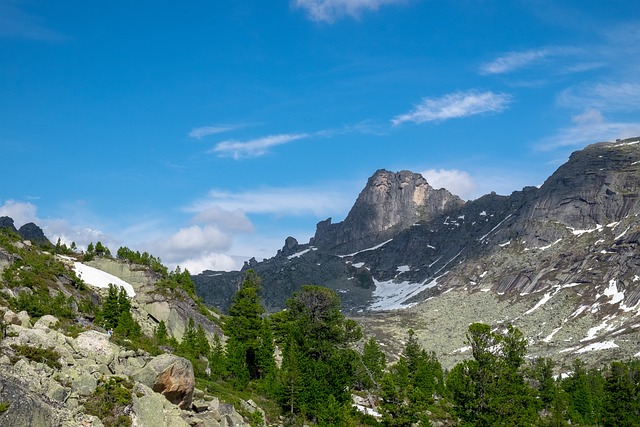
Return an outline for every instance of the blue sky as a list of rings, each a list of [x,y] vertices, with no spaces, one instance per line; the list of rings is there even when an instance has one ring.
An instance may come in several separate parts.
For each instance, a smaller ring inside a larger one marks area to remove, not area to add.
[[[271,257],[290,234],[305,243],[314,233],[316,223],[328,217],[342,221],[369,176],[379,169],[420,171],[435,188],[444,187],[468,200],[492,191],[502,194],[541,183],[574,151],[594,142],[640,135],[640,1],[345,0],[245,0],[241,2],[167,2],[0,0],[0,215],[11,215],[18,225],[33,220],[42,226],[50,238],[85,245],[99,240],[114,250],[123,245],[160,256],[165,263],[194,271],[240,267],[244,259]]]

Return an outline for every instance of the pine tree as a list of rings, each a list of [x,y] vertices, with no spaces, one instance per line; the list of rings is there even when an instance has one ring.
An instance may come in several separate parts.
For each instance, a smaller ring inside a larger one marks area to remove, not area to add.
[[[167,342],[168,338],[168,331],[166,325],[164,321],[160,321],[154,333],[154,335],[160,344],[164,344]]]
[[[264,311],[259,294],[260,288],[260,279],[253,270],[248,270],[240,287],[234,296],[232,305],[229,310],[229,317],[225,325],[225,332],[228,337],[226,352],[228,372],[234,377],[238,386],[243,387],[251,380],[261,379],[273,371],[275,365],[274,358],[274,345],[269,326],[263,317]]]
[[[102,316],[103,321],[105,329],[112,329],[117,327],[121,312],[120,307],[118,294],[118,290],[117,286],[113,284],[109,284],[106,298],[103,303]]]

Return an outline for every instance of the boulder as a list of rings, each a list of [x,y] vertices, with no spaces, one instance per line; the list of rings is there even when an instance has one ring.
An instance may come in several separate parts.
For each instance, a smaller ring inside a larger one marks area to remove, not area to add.
[[[116,345],[109,342],[109,337],[105,334],[91,330],[79,334],[75,341],[74,346],[77,353],[84,357],[95,360],[98,364],[109,365],[113,360],[119,349]]]
[[[192,365],[187,359],[177,356],[169,354],[162,354],[151,360],[144,368],[133,374],[134,379],[149,387],[154,391],[163,395],[172,403],[176,404],[182,409],[186,409],[190,408],[193,398],[193,394],[195,386],[195,379]]]
[[[59,323],[59,319],[51,315],[44,315],[37,321],[36,322],[33,326],[34,329],[38,329],[47,330],[51,328],[55,327],[56,324]]]
[[[151,389],[143,384],[138,384],[135,389],[132,395],[134,425],[140,427],[188,427],[188,424],[180,417],[181,411]]]
[[[3,319],[4,323],[8,324],[19,325],[21,326],[21,321],[19,317],[16,313],[9,309],[7,309],[3,316]]]

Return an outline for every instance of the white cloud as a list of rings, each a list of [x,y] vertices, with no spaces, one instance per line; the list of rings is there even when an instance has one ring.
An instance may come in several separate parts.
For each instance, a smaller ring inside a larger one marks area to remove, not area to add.
[[[350,16],[355,18],[359,18],[363,11],[376,11],[381,5],[403,3],[407,0],[292,0],[292,7],[306,10],[309,18],[314,21],[331,23],[344,16]]]
[[[188,135],[190,138],[200,139],[206,136],[216,134],[227,132],[232,130],[237,129],[237,126],[232,126],[223,125],[219,126],[208,126],[195,128],[190,131]]]
[[[472,177],[468,172],[455,169],[429,169],[420,173],[429,183],[433,187],[437,189],[444,188],[463,199],[468,200],[476,194],[477,190],[477,185]]]
[[[467,92],[457,92],[438,98],[424,98],[420,104],[411,112],[397,116],[391,121],[395,126],[405,122],[424,123],[422,122],[438,121],[475,115],[483,113],[504,111],[511,100],[511,95],[491,92],[465,91]]]
[[[254,190],[235,193],[217,190],[210,191],[207,197],[192,204],[186,211],[199,213],[214,209],[221,209],[232,212],[239,210],[243,212],[255,214],[272,214],[280,216],[294,216],[310,214],[318,216],[330,215],[336,213],[341,213],[349,209],[355,198],[353,193],[331,189],[309,187],[275,188],[266,187]]]
[[[260,156],[266,154],[271,147],[284,144],[308,137],[308,134],[284,134],[268,136],[247,141],[228,140],[218,143],[213,149],[209,150],[210,153],[214,152],[219,154],[222,157],[232,157],[235,159]]]
[[[231,236],[220,230],[218,227],[209,225],[202,227],[197,225],[193,225],[188,227],[182,228],[168,238],[159,240],[151,244],[157,254],[165,261],[173,264],[177,260],[182,260],[197,256],[205,252],[218,252],[226,250],[231,246]]]
[[[229,210],[222,209],[218,206],[212,206],[200,212],[195,216],[193,217],[192,222],[198,224],[214,224],[223,229],[234,231],[249,232],[253,232],[253,225],[241,209]]]
[[[38,220],[36,213],[37,207],[31,203],[25,202],[20,202],[9,199],[4,202],[0,207],[0,216],[6,216],[11,217],[14,221],[14,225],[18,228],[26,223],[33,222],[37,224]]]
[[[480,70],[480,74],[501,74],[510,72],[522,68],[535,62],[543,59],[553,53],[554,51],[547,49],[540,49],[538,50],[531,50],[519,52],[510,52],[497,58],[491,62],[481,65]]]
[[[618,83],[599,83],[581,86],[567,89],[560,93],[558,97],[558,102],[561,106],[577,108],[586,108],[588,107],[606,111],[637,111],[640,107],[638,100],[640,97],[640,83],[636,82],[622,82]]]
[[[196,257],[185,259],[175,265],[181,265],[181,268],[186,269],[192,274],[198,274],[205,270],[222,271],[239,270],[238,262],[232,257],[225,254],[214,252],[205,252]]]
[[[546,138],[539,143],[537,147],[541,150],[545,151],[563,147],[582,146],[599,141],[612,141],[619,138],[622,139],[640,135],[640,123],[624,122],[608,122],[599,110],[591,108],[586,110],[582,113],[572,117],[572,126],[560,130],[554,135]]]

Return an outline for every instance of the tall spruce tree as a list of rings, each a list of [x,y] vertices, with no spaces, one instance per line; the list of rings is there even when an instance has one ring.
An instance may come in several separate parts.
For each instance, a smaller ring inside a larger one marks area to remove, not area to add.
[[[467,341],[471,347],[473,359],[459,363],[452,369],[447,378],[447,388],[453,399],[455,413],[464,423],[481,427],[504,425],[525,426],[534,425],[538,419],[534,392],[525,381],[522,366],[526,352],[526,340],[518,329],[509,325],[505,334],[493,333],[489,325],[474,323],[468,328]]]
[[[273,351],[274,345],[266,320],[262,317],[265,312],[259,295],[260,287],[260,277],[252,270],[248,270],[245,274],[244,279],[234,297],[224,329],[228,338],[226,346],[227,366],[229,373],[233,378],[238,386],[242,388],[247,385],[250,380],[261,379],[273,372],[275,365]]]
[[[284,347],[282,368],[280,375],[280,390],[281,402],[288,411],[305,414],[314,419],[326,404],[331,395],[340,407],[351,401],[350,390],[355,378],[353,368],[357,355],[348,345],[361,338],[361,331],[355,321],[346,319],[340,311],[340,302],[336,293],[329,289],[316,286],[305,286],[286,302],[289,309],[273,317],[279,340]]]

